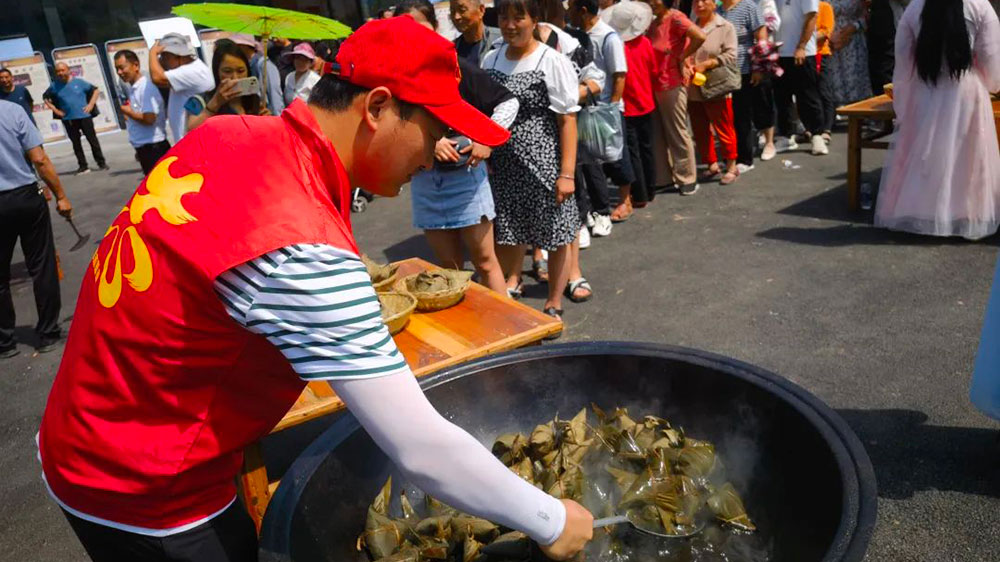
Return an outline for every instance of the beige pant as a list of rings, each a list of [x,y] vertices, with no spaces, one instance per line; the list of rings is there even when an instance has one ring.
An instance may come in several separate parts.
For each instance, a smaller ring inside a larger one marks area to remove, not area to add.
[[[669,90],[656,92],[657,113],[662,124],[666,145],[666,150],[672,174],[672,180],[678,187],[696,183],[696,175],[694,150],[688,126],[687,99],[687,87],[680,86]],[[658,153],[663,153],[661,148]]]

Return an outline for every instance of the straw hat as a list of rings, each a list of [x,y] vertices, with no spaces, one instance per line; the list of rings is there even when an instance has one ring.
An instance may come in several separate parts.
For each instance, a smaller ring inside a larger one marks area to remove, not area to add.
[[[652,11],[649,5],[640,1],[623,1],[608,7],[606,21],[622,38],[625,43],[644,34],[651,24],[653,17]]]

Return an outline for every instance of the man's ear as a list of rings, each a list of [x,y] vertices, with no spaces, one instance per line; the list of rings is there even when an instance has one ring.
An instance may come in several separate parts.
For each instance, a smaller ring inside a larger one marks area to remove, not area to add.
[[[369,91],[363,98],[364,122],[367,127],[373,131],[378,128],[379,123],[383,121],[389,109],[392,105],[393,94],[385,87],[378,87]]]

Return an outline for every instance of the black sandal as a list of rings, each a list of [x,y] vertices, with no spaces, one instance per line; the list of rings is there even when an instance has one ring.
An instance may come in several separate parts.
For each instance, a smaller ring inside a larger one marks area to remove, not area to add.
[[[519,281],[518,285],[514,289],[508,288],[507,293],[510,298],[514,300],[520,300],[523,295],[523,280]]]
[[[593,289],[587,280],[583,277],[582,277],[574,281],[570,281],[566,287],[565,294],[573,303],[580,303],[588,301],[593,297]],[[575,295],[575,291],[582,288],[590,293],[584,297],[578,297]]]
[[[563,311],[562,309],[558,309],[554,307],[548,307],[543,310],[543,313],[558,319],[562,322]],[[550,335],[543,338],[545,341],[549,341],[554,340],[560,338],[563,334],[565,327],[563,329],[556,333]]]

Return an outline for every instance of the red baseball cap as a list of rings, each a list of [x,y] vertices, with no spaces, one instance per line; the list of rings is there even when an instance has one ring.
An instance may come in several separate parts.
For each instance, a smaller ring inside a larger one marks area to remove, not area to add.
[[[366,23],[346,39],[340,47],[336,56],[340,78],[363,88],[387,87],[397,99],[423,107],[447,126],[481,144],[492,147],[500,146],[508,140],[510,133],[461,98],[458,89],[460,73],[456,51],[452,43],[407,15]]]

